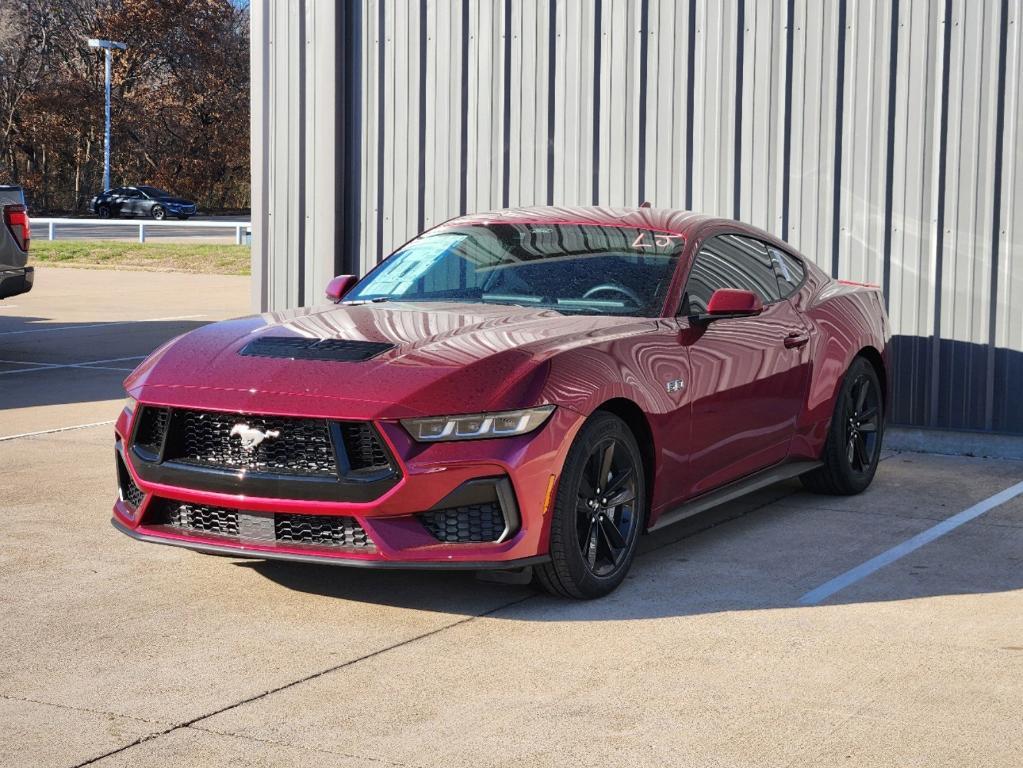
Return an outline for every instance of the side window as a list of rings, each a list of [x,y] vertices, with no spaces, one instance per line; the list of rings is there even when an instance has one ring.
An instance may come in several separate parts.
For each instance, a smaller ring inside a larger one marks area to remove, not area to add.
[[[689,275],[683,304],[686,314],[699,314],[705,312],[711,296],[715,290],[722,288],[749,290],[759,295],[765,305],[782,298],[772,259],[766,246],[756,240],[734,235],[722,235],[710,239],[698,253]]]
[[[772,247],[768,247],[778,278],[779,285],[783,297],[790,296],[802,282],[805,276],[805,270],[800,260],[787,253]]]

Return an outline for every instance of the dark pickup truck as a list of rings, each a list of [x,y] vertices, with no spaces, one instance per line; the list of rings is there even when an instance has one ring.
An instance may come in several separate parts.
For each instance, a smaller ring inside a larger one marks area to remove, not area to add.
[[[0,227],[0,299],[6,298],[28,292],[33,287],[34,273],[33,267],[27,266],[28,254],[30,242],[30,223],[22,189],[16,186],[8,186],[0,185],[0,208],[4,225]]]

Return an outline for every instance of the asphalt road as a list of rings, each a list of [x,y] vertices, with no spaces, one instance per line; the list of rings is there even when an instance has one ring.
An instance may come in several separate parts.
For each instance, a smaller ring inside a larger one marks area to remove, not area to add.
[[[814,497],[788,482],[643,540],[642,553],[622,588],[609,598],[585,604],[552,599],[524,587],[479,582],[470,574],[391,573],[213,557],[131,541],[108,526],[114,492],[112,421],[121,405],[120,380],[135,362],[160,341],[197,325],[247,309],[247,278],[40,269],[35,291],[0,306],[0,505],[5,533],[0,551],[0,764],[23,766],[626,766],[1020,766],[1023,758],[1023,495],[1014,497],[813,604],[801,602],[812,591],[1022,480],[1023,463],[888,452],[872,489],[857,498]]]
[[[207,222],[222,226],[210,229],[188,226],[155,226],[146,228],[145,235],[147,240],[167,242],[178,242],[182,241],[233,244],[235,240],[235,230],[222,228],[223,224],[248,223],[247,217],[199,215],[189,218],[189,222]],[[115,224],[108,224],[95,218],[83,218],[73,224],[61,224],[55,226],[54,240],[78,240],[89,239],[134,241],[138,239],[138,223],[151,223],[151,219],[137,218],[114,219]],[[48,239],[48,226],[45,224],[33,224],[33,239]]]

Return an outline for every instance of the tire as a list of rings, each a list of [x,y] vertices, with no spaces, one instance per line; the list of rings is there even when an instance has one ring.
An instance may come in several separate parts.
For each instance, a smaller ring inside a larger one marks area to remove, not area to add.
[[[622,420],[610,413],[598,412],[586,422],[570,448],[560,479],[552,515],[550,538],[550,562],[537,566],[535,573],[538,585],[552,595],[578,599],[592,599],[609,594],[623,581],[633,561],[640,533],[646,518],[645,479],[641,455],[634,435]],[[610,479],[611,484],[602,489],[594,487],[600,478]]]
[[[154,220],[164,220],[166,217],[166,211],[163,207],[159,205],[155,205],[151,210],[151,215]]]
[[[873,365],[863,357],[856,357],[847,371],[838,394],[822,457],[823,466],[800,477],[802,482],[809,491],[831,495],[853,495],[862,492],[870,485],[877,470],[884,430],[884,403],[879,380]]]
[[[97,213],[100,219],[107,219],[111,218],[111,210],[109,205],[100,205],[97,209]]]

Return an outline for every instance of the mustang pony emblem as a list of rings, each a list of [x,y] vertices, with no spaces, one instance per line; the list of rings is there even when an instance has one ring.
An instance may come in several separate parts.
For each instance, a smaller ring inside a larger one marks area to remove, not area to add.
[[[243,423],[233,425],[230,434],[231,437],[238,436],[241,440],[242,448],[248,451],[252,451],[265,440],[275,438],[279,436],[279,431],[273,430],[262,431]]]

